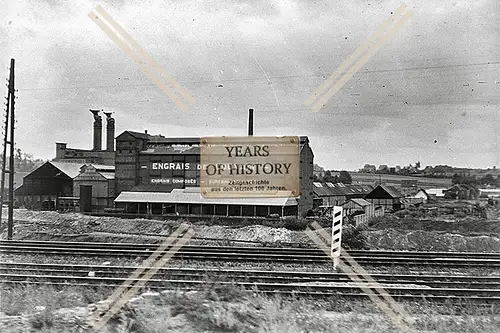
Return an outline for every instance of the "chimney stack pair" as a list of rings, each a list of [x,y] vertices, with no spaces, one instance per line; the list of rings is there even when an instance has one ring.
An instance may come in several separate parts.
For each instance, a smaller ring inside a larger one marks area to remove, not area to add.
[[[102,118],[98,113],[104,110],[94,110],[90,109],[94,116],[93,133],[93,150],[98,151],[102,150]],[[115,122],[115,119],[111,117],[112,113],[110,112],[102,112],[106,115],[107,123],[106,129],[107,151],[114,151]]]

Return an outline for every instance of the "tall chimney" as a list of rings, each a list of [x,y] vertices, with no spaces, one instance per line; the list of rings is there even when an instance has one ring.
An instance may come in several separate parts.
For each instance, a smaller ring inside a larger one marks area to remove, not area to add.
[[[95,110],[89,109],[93,114],[94,115],[93,134],[93,150],[102,150],[102,118],[99,114],[100,110]]]
[[[253,109],[249,109],[249,113],[248,130],[248,134],[249,136],[253,136]]]
[[[107,121],[106,132],[106,140],[107,146],[106,150],[111,152],[114,151],[114,146],[115,126],[115,119],[111,117],[112,113],[113,112],[103,112],[106,116]]]

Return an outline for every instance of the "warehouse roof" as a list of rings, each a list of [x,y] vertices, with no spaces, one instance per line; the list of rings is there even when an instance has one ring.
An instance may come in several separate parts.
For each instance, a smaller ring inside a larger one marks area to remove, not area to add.
[[[198,147],[191,147],[184,149],[180,150],[173,147],[156,147],[154,148],[149,148],[140,152],[142,154],[161,154],[159,155],[168,154],[173,154],[180,155],[184,154],[193,155],[199,155],[200,153],[200,148]]]
[[[149,139],[152,137],[149,134],[140,132],[130,131],[126,130],[128,131],[124,131],[122,134],[118,135],[120,136],[126,133],[127,133],[132,136],[136,138],[143,139]]]
[[[174,203],[197,204],[247,205],[268,206],[293,206],[297,205],[296,199],[292,197],[274,198],[262,198],[258,197],[252,198],[205,198],[201,196],[200,188],[191,188],[187,189],[173,189],[171,193],[159,192],[121,192],[119,196],[115,199],[115,202],[132,203]]]
[[[366,198],[378,199],[387,198],[392,198],[394,199],[403,197],[402,196],[402,195],[395,187],[387,185],[378,185],[377,187],[366,196]]]
[[[84,163],[80,163],[62,162],[55,162],[51,161],[47,163],[51,164],[69,177],[71,178],[75,178],[80,172],[81,167],[85,164]]]
[[[340,183],[334,184],[330,182],[313,182],[314,188],[314,194],[320,197],[337,196],[349,196],[357,194],[368,194],[373,188],[368,185],[362,185],[344,184]]]
[[[360,198],[354,198],[349,200],[357,204],[362,207],[364,207],[369,205],[372,204],[364,199]]]

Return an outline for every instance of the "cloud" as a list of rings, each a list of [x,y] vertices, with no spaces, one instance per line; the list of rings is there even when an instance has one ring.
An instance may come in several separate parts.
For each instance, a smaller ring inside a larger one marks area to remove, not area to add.
[[[408,3],[417,15],[336,94],[319,113],[312,113],[304,103],[309,94],[331,74],[340,63],[401,4],[396,1],[255,1],[102,1],[102,6],[178,81],[196,98],[197,104],[187,113],[181,112],[87,16],[96,4],[90,1],[45,1],[34,2],[10,0],[0,24],[0,51],[2,63],[8,64],[10,57],[16,57],[17,86],[19,90],[17,145],[44,158],[53,158],[54,141],[67,141],[71,147],[91,148],[91,117],[88,108],[102,108],[116,112],[117,130],[145,130],[166,135],[220,135],[246,132],[246,114],[249,107],[255,108],[255,133],[310,135],[317,160],[329,168],[348,169],[357,168],[366,163],[408,163],[418,159],[430,164],[441,163],[482,166],[498,163],[498,140],[489,137],[493,130],[489,122],[499,104],[497,79],[500,31],[495,19],[500,6],[495,0],[468,1],[448,0],[437,3],[417,0]]]

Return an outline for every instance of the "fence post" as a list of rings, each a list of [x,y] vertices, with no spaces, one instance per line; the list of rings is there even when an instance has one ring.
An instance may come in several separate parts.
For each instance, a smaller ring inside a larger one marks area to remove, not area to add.
[[[342,226],[342,218],[343,220],[342,207],[340,206],[334,206],[333,209],[332,236],[331,253],[333,260],[334,265],[334,269],[337,269],[340,259],[341,244]]]

